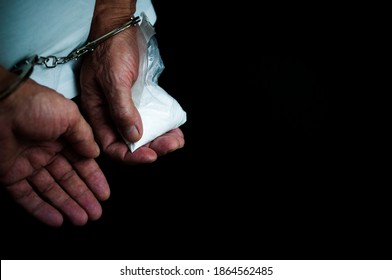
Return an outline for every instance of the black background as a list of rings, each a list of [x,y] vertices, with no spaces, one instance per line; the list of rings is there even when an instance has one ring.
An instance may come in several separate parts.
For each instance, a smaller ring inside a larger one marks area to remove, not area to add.
[[[79,228],[68,224],[58,229],[49,228],[33,219],[1,193],[2,259],[250,259],[368,259],[390,257],[390,234],[385,217],[389,206],[383,203],[385,189],[379,181],[381,170],[376,168],[373,156],[377,148],[368,149],[373,142],[368,139],[370,103],[363,107],[363,92],[372,84],[362,70],[368,58],[356,56],[356,29],[352,28],[345,9],[335,9],[327,4],[296,6],[231,3],[217,0],[207,5],[185,1],[153,1],[158,17],[155,27],[158,42],[165,69],[159,80],[160,85],[180,102],[187,114],[187,122],[182,126],[186,141],[185,148],[160,158],[156,163],[140,166],[126,166],[106,160],[102,155],[98,160],[111,186],[111,198],[103,204],[103,218]]]

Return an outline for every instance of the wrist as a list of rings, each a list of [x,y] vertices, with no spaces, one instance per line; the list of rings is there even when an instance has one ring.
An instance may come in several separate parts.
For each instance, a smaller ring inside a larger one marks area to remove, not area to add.
[[[96,3],[90,34],[90,38],[96,38],[121,25],[128,21],[135,14],[136,10],[136,1],[132,0],[97,0]]]

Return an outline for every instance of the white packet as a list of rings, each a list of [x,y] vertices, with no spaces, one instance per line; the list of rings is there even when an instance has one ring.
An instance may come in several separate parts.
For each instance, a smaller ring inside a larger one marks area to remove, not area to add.
[[[175,128],[177,128],[186,122],[187,115],[178,102],[163,89],[158,84],[158,79],[164,68],[164,65],[160,55],[155,35],[155,31],[144,12],[140,14],[141,19],[138,31],[138,38],[140,59],[139,66],[139,75],[132,88],[132,99],[140,113],[143,125],[143,135],[139,141],[132,143],[124,139],[132,153],[141,146],[150,142],[159,136]]]

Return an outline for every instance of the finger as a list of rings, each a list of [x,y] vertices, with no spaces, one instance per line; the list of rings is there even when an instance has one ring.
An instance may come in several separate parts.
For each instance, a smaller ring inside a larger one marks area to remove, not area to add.
[[[50,226],[56,227],[60,227],[63,223],[63,217],[61,213],[56,209],[52,206],[46,202],[39,196],[37,194],[27,180],[23,180],[9,186],[5,187],[15,201],[15,202],[22,206],[28,213],[38,220]]]
[[[57,205],[66,211],[71,221],[76,224],[85,224],[89,218],[91,220],[96,220],[100,218],[102,214],[102,208],[98,200],[66,158],[62,156],[58,156],[51,164],[46,167],[51,176],[55,179],[57,183],[67,195],[68,197],[64,196],[60,199],[58,199]],[[84,212],[87,216],[81,216]]]
[[[58,153],[63,149],[64,145],[59,141],[53,142],[42,142],[39,147],[32,146],[27,148],[21,153],[18,154],[17,161],[17,168],[10,168],[4,176],[4,185],[10,185],[20,180],[29,176],[34,173],[38,169],[46,165],[51,161],[54,155]]]
[[[110,188],[105,176],[96,161],[92,159],[88,159],[81,157],[73,152],[72,150],[66,150],[62,152],[66,158],[76,171],[80,177],[92,192],[98,200],[102,201],[107,200],[110,196]]]
[[[114,155],[122,161],[128,164],[141,164],[154,162],[158,157],[174,151],[181,148],[185,145],[184,134],[180,128],[176,128],[158,137],[151,142],[137,149],[131,153],[128,147],[122,143],[117,145],[113,144],[108,147],[107,148],[111,155]]]
[[[83,117],[80,112],[76,104],[72,101],[68,100],[70,107],[68,111],[69,117],[69,127],[64,134],[64,138],[69,142],[76,152],[85,157],[95,158],[99,156],[99,149],[98,145],[95,141],[92,129]]]
[[[157,155],[152,149],[146,149],[135,154],[130,152],[129,148],[126,144],[116,128],[108,110],[108,105],[100,97],[104,98],[101,93],[98,92],[95,87],[90,87],[88,90],[88,96],[86,90],[84,95],[81,95],[82,105],[96,136],[97,141],[101,146],[104,153],[112,159],[127,164],[149,163],[154,161],[157,159]]]
[[[78,225],[83,225],[87,223],[88,217],[86,212],[68,193],[64,191],[62,178],[65,178],[68,176],[72,176],[72,171],[69,170],[69,168],[59,171],[63,173],[61,178],[57,178],[52,175],[49,170],[43,168],[38,172],[28,178],[29,183],[31,184],[38,194],[54,207],[63,213],[73,224]]]
[[[148,144],[147,146],[152,149],[160,156],[167,154],[176,150],[184,147],[185,143],[185,141],[183,133],[181,129],[177,128],[176,128],[158,137]]]
[[[147,147],[146,148],[140,147],[137,151],[131,152],[128,146],[123,141],[114,143],[107,147],[108,148],[104,151],[114,159],[126,164],[132,164],[130,165],[136,164],[149,163],[153,162],[158,158],[157,153],[153,150]]]

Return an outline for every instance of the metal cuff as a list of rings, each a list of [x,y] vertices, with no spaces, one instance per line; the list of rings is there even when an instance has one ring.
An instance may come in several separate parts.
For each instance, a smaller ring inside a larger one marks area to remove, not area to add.
[[[38,56],[34,56],[32,57],[24,60],[15,65],[10,71],[16,75],[9,76],[13,78],[9,81],[7,81],[7,84],[3,87],[0,88],[0,101],[4,99],[13,93],[22,83],[28,79],[33,71],[34,65],[36,62],[38,58]]]

